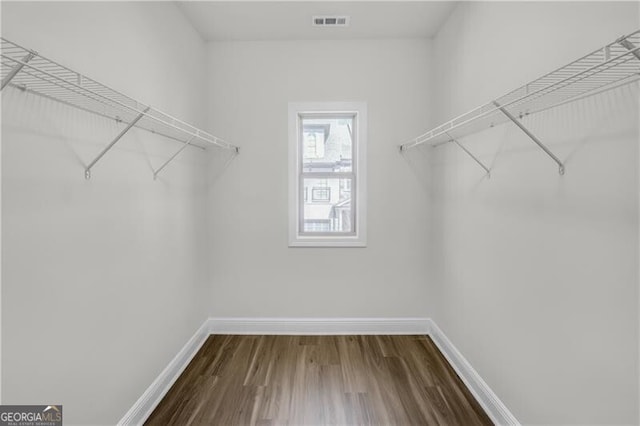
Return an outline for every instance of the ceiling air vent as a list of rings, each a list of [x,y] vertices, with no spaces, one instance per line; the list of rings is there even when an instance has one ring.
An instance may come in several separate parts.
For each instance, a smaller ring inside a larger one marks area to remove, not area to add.
[[[312,25],[318,27],[347,27],[349,24],[349,16],[312,16]]]

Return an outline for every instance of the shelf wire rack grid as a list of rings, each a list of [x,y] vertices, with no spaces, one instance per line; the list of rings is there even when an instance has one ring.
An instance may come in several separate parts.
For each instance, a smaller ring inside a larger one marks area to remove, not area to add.
[[[495,100],[480,106],[441,125],[401,145],[401,151],[423,144],[437,146],[474,133],[512,120],[507,113],[520,118],[615,87],[625,83],[636,81],[640,76],[640,29],[570,63],[518,88]]]
[[[197,148],[206,149],[206,145],[213,145],[238,152],[238,147],[226,141],[134,99],[39,54],[4,38],[0,38],[1,42],[1,69],[2,87],[9,86],[72,106],[119,122],[131,127],[136,127]]]

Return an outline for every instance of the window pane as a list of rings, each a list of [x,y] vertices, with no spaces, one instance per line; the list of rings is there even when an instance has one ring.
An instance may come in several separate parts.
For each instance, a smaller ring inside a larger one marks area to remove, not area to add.
[[[302,231],[308,233],[318,232],[325,233],[337,232],[342,233],[350,233],[354,232],[352,221],[352,210],[351,197],[352,179],[315,179],[305,178],[303,191],[307,196],[304,202],[303,211]]]
[[[301,118],[302,132],[302,159],[304,172],[351,172],[353,147],[352,141],[353,117],[337,117],[332,118],[306,117]]]

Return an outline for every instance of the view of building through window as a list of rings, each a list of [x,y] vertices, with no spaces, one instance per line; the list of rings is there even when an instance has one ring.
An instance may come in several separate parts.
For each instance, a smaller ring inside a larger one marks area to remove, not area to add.
[[[349,234],[355,232],[355,207],[352,201],[352,189],[355,185],[354,143],[354,131],[355,115],[333,114],[313,115],[300,117],[301,169],[301,183],[300,188],[303,202],[301,228],[302,233],[336,233]]]

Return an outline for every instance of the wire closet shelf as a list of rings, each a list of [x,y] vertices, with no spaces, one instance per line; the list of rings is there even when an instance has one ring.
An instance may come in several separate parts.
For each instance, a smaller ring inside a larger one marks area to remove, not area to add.
[[[447,122],[401,145],[399,150],[403,151],[424,144],[436,146],[451,142],[458,144],[457,139],[506,122],[511,121],[517,125],[557,162],[560,168],[560,174],[564,173],[564,165],[522,125],[519,120],[528,115],[543,111],[590,95],[636,81],[640,75],[640,30],[637,30],[589,54],[520,87],[492,101],[478,107]]]
[[[150,106],[136,100],[39,54],[4,38],[0,38],[1,42],[1,66],[2,90],[9,86],[72,106],[76,108],[114,120],[125,125],[124,130],[85,168],[85,177],[89,178],[91,168],[129,129],[136,127],[160,135],[183,144],[179,151],[154,172],[154,177],[187,146],[203,149],[211,145],[238,152],[239,147]]]

